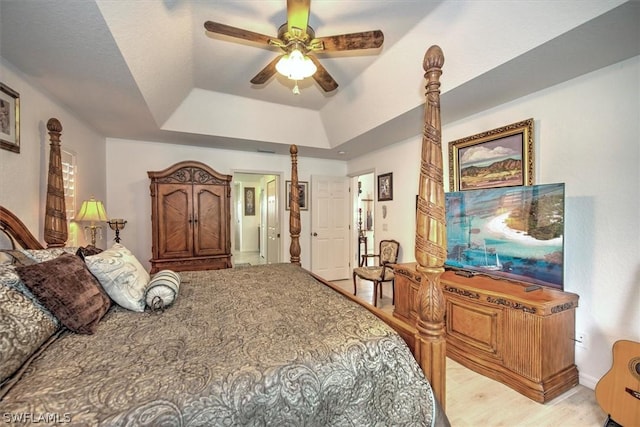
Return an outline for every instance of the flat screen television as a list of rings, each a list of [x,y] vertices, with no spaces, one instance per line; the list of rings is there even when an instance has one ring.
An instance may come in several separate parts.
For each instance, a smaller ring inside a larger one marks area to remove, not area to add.
[[[564,183],[481,189],[446,193],[447,259],[444,267],[476,274],[484,274],[491,277],[563,290],[564,236]]]

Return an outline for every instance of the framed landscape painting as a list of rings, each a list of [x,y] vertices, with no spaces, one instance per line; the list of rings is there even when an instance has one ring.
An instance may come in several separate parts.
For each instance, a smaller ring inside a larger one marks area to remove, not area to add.
[[[449,143],[449,165],[450,191],[460,191],[477,189],[529,185],[533,185],[533,166],[534,162],[533,139],[533,118],[519,122],[454,141]]]

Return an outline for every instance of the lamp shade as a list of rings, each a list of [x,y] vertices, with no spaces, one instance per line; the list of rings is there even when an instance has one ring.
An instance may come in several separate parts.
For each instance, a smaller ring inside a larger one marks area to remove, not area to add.
[[[302,80],[313,75],[317,71],[317,67],[309,57],[303,54],[298,49],[294,49],[288,54],[283,55],[276,65],[276,70],[281,74],[293,80]]]
[[[102,222],[107,221],[107,215],[103,203],[93,197],[88,200],[83,201],[80,210],[75,218],[76,221],[97,222]]]

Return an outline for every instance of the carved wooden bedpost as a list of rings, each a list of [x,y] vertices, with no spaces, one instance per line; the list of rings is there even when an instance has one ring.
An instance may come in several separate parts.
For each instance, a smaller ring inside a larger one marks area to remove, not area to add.
[[[423,64],[427,81],[426,90],[426,101],[422,145],[418,205],[416,228],[415,257],[418,263],[417,269],[421,277],[418,295],[418,318],[417,327],[418,331],[416,344],[418,360],[436,395],[443,408],[445,404],[446,349],[444,316],[445,306],[444,298],[440,283],[440,277],[444,270],[444,263],[446,259],[446,234],[445,203],[443,181],[443,162],[442,158],[439,78],[442,73],[444,58],[442,51],[438,46],[432,46],[426,52]]]
[[[290,149],[291,159],[291,191],[289,203],[290,213],[289,224],[291,240],[290,247],[290,262],[294,264],[301,265],[300,258],[301,249],[300,247],[299,238],[301,229],[298,180],[297,161],[297,154],[298,150],[296,145],[291,145]]]
[[[62,167],[60,144],[60,137],[62,130],[62,126],[59,120],[55,118],[50,118],[47,123],[47,127],[50,137],[50,153],[48,171],[46,206],[44,226],[44,239],[48,247],[63,247],[68,237]]]

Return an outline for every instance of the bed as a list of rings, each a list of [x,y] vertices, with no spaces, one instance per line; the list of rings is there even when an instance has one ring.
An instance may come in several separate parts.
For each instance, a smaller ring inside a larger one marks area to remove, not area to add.
[[[105,294],[106,286],[88,285],[95,259],[106,259],[105,252],[84,251],[91,248],[43,247],[17,216],[0,205],[0,226],[11,246],[0,269],[0,413],[5,422],[17,424],[68,423],[72,425],[194,425],[203,426],[226,425],[449,425],[444,410],[445,356],[443,302],[439,279],[442,270],[444,204],[440,142],[439,78],[444,57],[436,45],[426,52],[424,65],[427,88],[416,237],[416,257],[422,275],[417,326],[404,323],[301,268],[300,263],[300,211],[295,193],[290,199],[291,263],[210,271],[181,272],[179,290],[169,306],[136,312]],[[55,292],[70,294],[62,307],[49,304],[39,288],[25,285],[38,280],[56,282]],[[297,148],[292,145],[292,192],[297,191]],[[65,234],[56,221],[50,222],[56,235]]]

